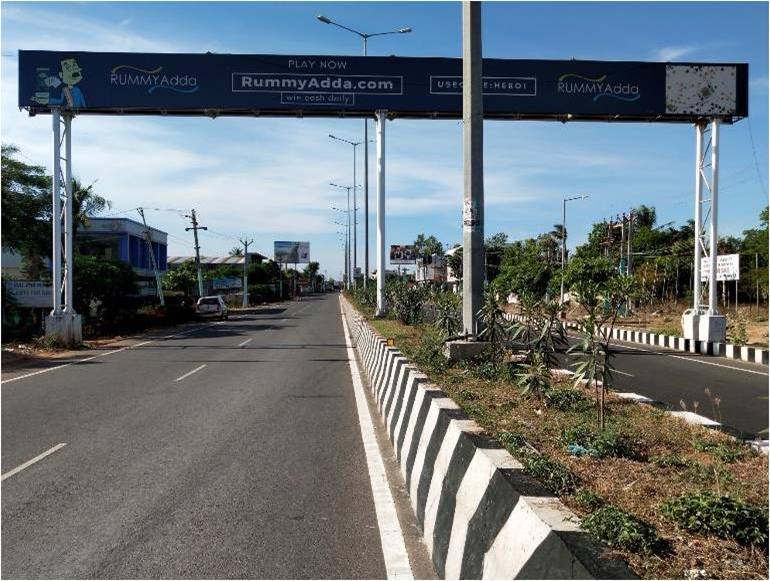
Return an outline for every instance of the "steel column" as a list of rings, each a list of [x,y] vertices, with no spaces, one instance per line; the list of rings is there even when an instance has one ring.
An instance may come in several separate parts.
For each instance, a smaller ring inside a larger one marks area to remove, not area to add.
[[[710,198],[711,204],[709,236],[710,240],[709,285],[709,302],[708,313],[712,315],[718,314],[717,305],[717,276],[718,236],[717,226],[718,208],[718,172],[719,168],[718,157],[719,152],[718,147],[719,123],[718,119],[713,119],[711,123],[711,171]]]
[[[61,117],[59,108],[52,109],[53,149],[53,171],[52,194],[52,287],[53,291],[51,316],[59,316],[61,312],[62,292],[62,261],[61,202]]]
[[[386,266],[385,261],[385,133],[386,111],[379,109],[376,113],[376,135],[377,157],[376,165],[377,171],[377,308],[376,312],[378,316],[384,315],[386,310],[385,293]]]
[[[63,310],[64,314],[76,314],[73,302],[73,246],[74,242],[73,231],[73,186],[71,133],[72,115],[66,112],[63,116],[64,121],[65,141],[65,185],[64,222],[64,253],[65,257],[64,274],[64,283],[65,289]]]
[[[693,308],[696,313],[700,311],[702,304],[701,264],[702,248],[702,234],[701,230],[702,224],[703,182],[704,137],[705,125],[698,122],[695,126],[696,136],[695,181],[695,200],[694,235]]]

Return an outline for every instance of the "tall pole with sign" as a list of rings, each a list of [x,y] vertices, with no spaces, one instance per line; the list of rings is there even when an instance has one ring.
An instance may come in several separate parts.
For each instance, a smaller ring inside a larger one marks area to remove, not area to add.
[[[464,334],[477,337],[476,315],[482,305],[484,273],[483,238],[484,230],[483,155],[482,51],[481,38],[481,2],[463,0],[463,127],[464,187],[463,220],[463,324]]]

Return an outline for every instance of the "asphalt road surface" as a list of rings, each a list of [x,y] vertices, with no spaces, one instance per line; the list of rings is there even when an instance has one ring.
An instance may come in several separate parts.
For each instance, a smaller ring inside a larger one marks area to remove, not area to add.
[[[613,389],[623,392],[634,392],[668,404],[672,409],[682,410],[680,401],[684,402],[688,411],[695,411],[697,401],[697,413],[732,427],[745,439],[768,438],[768,367],[763,365],[704,355],[674,351],[654,346],[623,342],[614,342],[616,357],[613,364],[617,370],[614,379]],[[560,358],[566,367],[575,360],[568,356]],[[717,407],[712,404],[712,398],[718,397],[721,401]],[[705,392],[706,387],[711,391],[711,399]],[[574,343],[574,334],[570,332],[570,342]]]
[[[368,468],[337,295],[324,295],[223,322],[200,324],[177,336],[157,339],[119,352],[9,382],[2,384],[2,578],[384,578],[388,572]],[[415,544],[416,528],[412,522],[402,522],[414,574],[431,576],[429,561]],[[391,468],[389,475],[400,520],[410,518]],[[48,455],[19,471],[13,472],[47,450]]]

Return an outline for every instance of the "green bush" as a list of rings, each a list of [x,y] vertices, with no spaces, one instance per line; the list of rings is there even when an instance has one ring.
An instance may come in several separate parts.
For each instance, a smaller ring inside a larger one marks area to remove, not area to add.
[[[592,512],[604,506],[604,500],[597,494],[585,488],[578,488],[573,495],[575,502],[587,511]]]
[[[512,453],[516,453],[521,448],[526,447],[526,441],[522,434],[506,431],[500,432],[499,438],[500,442]]]
[[[744,456],[745,447],[736,441],[734,444],[722,443],[714,443],[702,440],[697,440],[692,444],[696,450],[705,452],[726,463],[732,463]]]
[[[422,309],[425,297],[425,292],[422,288],[415,286],[411,286],[402,281],[393,281],[388,290],[388,303],[394,317],[402,323],[408,325],[412,325],[420,323],[422,319]]]
[[[428,329],[420,335],[419,342],[412,355],[416,363],[429,373],[437,374],[441,374],[445,372],[448,362],[443,353],[444,342],[444,338],[440,331],[433,329]]]
[[[588,399],[580,390],[572,388],[556,388],[545,391],[545,399],[548,406],[563,411],[584,411],[590,407],[591,403]]]
[[[661,513],[681,529],[700,534],[708,534],[727,539],[731,539],[743,545],[765,545],[768,540],[768,517],[766,511],[728,495],[721,495],[708,491],[700,491],[686,494],[662,504]]]
[[[618,548],[638,553],[651,554],[663,550],[663,545],[653,526],[614,506],[605,506],[598,509],[582,520],[582,527],[597,538],[613,548]]]
[[[565,445],[575,444],[586,449],[590,455],[600,458],[607,457],[617,457],[638,460],[643,460],[644,456],[639,447],[639,443],[629,435],[611,428],[598,433],[586,425],[582,424],[565,428],[562,432],[562,440]]]
[[[673,454],[664,454],[666,455],[655,456],[650,459],[651,463],[660,468],[669,468],[682,469],[692,467],[692,462],[680,456]]]
[[[524,458],[523,464],[526,471],[545,485],[550,490],[558,495],[572,493],[579,483],[579,478],[565,465],[551,458],[545,454],[530,454]]]

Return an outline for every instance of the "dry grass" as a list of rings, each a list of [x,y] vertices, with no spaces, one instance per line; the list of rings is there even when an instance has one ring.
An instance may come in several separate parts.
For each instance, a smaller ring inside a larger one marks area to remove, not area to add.
[[[728,540],[682,532],[661,515],[661,504],[686,492],[706,490],[730,494],[753,504],[765,507],[768,501],[768,460],[724,434],[686,423],[650,406],[637,404],[609,395],[607,414],[610,422],[632,436],[646,459],[574,457],[568,452],[560,436],[565,428],[594,422],[593,407],[580,412],[565,412],[550,408],[533,397],[524,397],[511,382],[479,379],[471,370],[452,368],[428,376],[495,438],[506,432],[520,434],[537,449],[568,466],[580,479],[582,487],[600,496],[603,501],[627,511],[655,527],[659,536],[669,543],[670,554],[645,556],[618,550],[636,573],[645,578],[683,578],[690,570],[704,570],[707,578],[767,579],[768,575],[767,552],[743,546]],[[407,355],[416,349],[424,330],[403,325],[396,321],[379,319],[369,321],[384,337],[389,338]],[[714,453],[700,450],[701,443],[720,444],[740,451],[741,457],[731,462]],[[589,514],[571,494],[560,498],[581,517]],[[583,394],[593,402],[593,390],[582,389]],[[554,381],[564,387],[570,384],[567,380]]]

